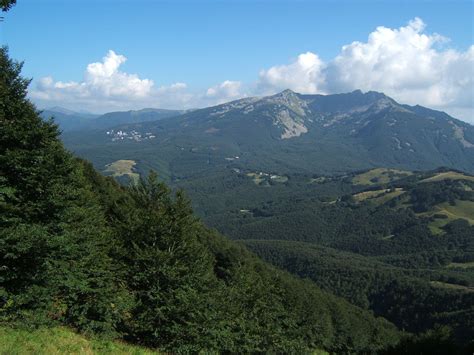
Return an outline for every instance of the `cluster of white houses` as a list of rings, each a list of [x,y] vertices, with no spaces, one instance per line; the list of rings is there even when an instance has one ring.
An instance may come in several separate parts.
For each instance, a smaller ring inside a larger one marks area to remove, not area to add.
[[[157,137],[150,132],[142,133],[141,133],[135,130],[132,130],[128,132],[123,130],[118,130],[116,131],[112,129],[112,130],[106,132],[107,135],[110,136],[112,141],[130,140],[139,141],[147,140],[156,138]]]

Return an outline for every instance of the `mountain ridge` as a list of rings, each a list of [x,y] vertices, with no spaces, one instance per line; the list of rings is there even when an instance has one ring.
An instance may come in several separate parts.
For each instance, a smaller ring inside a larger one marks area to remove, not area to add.
[[[164,118],[173,117],[184,113],[190,110],[174,110],[150,108],[145,108],[137,110],[119,111],[108,112],[102,115],[76,112],[65,108],[56,106],[52,108],[43,110],[40,114],[43,119],[48,119],[52,118],[60,127],[64,131],[82,131],[103,129],[125,124],[137,123],[149,121],[159,120]]]
[[[429,170],[444,166],[474,173],[474,127],[445,113],[418,106],[412,106],[401,104],[382,93],[354,91],[350,93],[330,95],[303,95],[286,90],[276,95],[246,98],[161,119],[144,122],[128,122],[113,128],[113,133],[108,135],[105,130],[89,134],[80,133],[64,135],[64,140],[69,148],[96,163],[97,168],[103,170],[105,165],[120,159],[136,160],[138,171],[145,173],[147,169],[154,168],[165,176],[181,177],[211,169],[228,166],[231,158],[234,168],[272,171],[283,174],[294,171],[328,173],[339,173],[382,166],[412,170]],[[107,157],[99,151],[111,151]]]

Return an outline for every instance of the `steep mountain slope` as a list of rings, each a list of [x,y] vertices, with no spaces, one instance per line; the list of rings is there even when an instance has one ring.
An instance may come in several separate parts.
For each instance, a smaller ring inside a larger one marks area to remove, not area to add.
[[[301,95],[288,90],[275,95],[261,98],[247,98],[216,106],[186,113],[180,116],[155,122],[146,122],[134,125],[130,124],[115,128],[113,136],[107,136],[105,130],[85,137],[72,134],[64,137],[66,144],[77,153],[91,159],[99,169],[113,161],[125,158],[137,161],[137,170],[154,167],[164,175],[182,178],[193,172],[203,171],[227,165],[232,159],[236,167],[258,170],[269,170],[280,173],[309,172],[337,173],[380,166],[409,169],[431,169],[443,166],[474,172],[474,127],[440,112],[417,106],[401,105],[381,93],[355,91],[351,93],[334,95]],[[155,138],[146,142],[135,140],[135,136],[144,137],[145,133]],[[113,151],[108,160],[101,157],[101,150]],[[127,140],[115,133],[119,131],[128,135]]]

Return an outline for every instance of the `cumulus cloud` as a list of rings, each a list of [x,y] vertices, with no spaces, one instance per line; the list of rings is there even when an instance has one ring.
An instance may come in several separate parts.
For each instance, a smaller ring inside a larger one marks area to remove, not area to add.
[[[340,54],[328,65],[327,74],[328,90],[332,92],[357,89],[382,91],[400,101],[412,104],[421,104],[439,108],[472,107],[473,103],[474,77],[474,49],[472,45],[465,53],[444,47],[448,39],[436,34],[424,34],[425,25],[421,19],[415,17],[407,26],[396,29],[379,27],[369,35],[367,43],[355,42],[343,47]]]
[[[74,108],[81,107],[100,111],[114,109],[127,109],[153,105],[157,107],[161,104],[178,106],[185,105],[191,96],[185,92],[188,86],[184,83],[175,83],[169,86],[154,87],[154,82],[149,79],[141,79],[138,75],[126,73],[120,70],[120,66],[128,59],[124,56],[118,54],[110,49],[102,61],[89,64],[85,71],[83,81],[79,82],[72,81],[68,82],[56,81],[51,77],[43,77],[37,82],[36,89],[29,94],[33,99],[45,105],[49,103],[61,104]]]
[[[315,53],[307,52],[299,55],[295,61],[288,65],[282,65],[274,66],[266,70],[260,71],[257,89],[261,94],[270,93],[290,88],[295,91],[305,93],[309,93],[313,94],[322,92],[322,88],[325,84],[325,78],[323,72],[325,65],[321,59]]]
[[[233,81],[227,80],[219,84],[214,86],[207,89],[205,96],[205,98],[217,103],[225,102],[243,97],[245,94],[241,92],[242,84],[240,81]]]
[[[78,82],[72,81],[67,82],[56,81],[50,76],[42,78],[36,83],[36,88],[30,92],[31,98],[43,107],[62,105],[72,109],[85,109],[94,112],[104,112],[114,110],[122,110],[139,109],[145,107],[178,108],[191,108],[217,104],[240,98],[246,95],[241,90],[241,82],[227,80],[202,92],[191,92],[186,83],[178,82],[169,85],[155,86],[153,81],[149,79],[142,79],[138,75],[126,73],[120,70],[120,66],[127,61],[126,57],[109,50],[101,62],[92,63],[87,65],[82,81]]]
[[[36,90],[32,94],[37,97],[42,99],[65,98],[72,98],[76,97],[80,99],[91,98],[98,99],[102,98],[109,99],[140,98],[146,97],[150,92],[153,85],[153,81],[148,79],[141,79],[135,74],[128,74],[120,71],[119,68],[127,59],[125,56],[116,54],[113,50],[109,50],[103,61],[89,64],[84,75],[84,81],[80,82],[76,82],[72,81],[68,82],[56,81],[51,77],[47,77],[40,79]]]
[[[208,106],[252,95],[269,95],[289,88],[299,93],[317,94],[327,94],[351,91],[355,89],[381,91],[402,103],[418,104],[446,111],[454,116],[474,123],[474,44],[464,51],[449,48],[449,39],[435,33],[428,33],[424,22],[417,17],[400,28],[377,27],[368,37],[366,41],[357,41],[343,46],[337,56],[324,62],[316,53],[308,52],[300,54],[288,64],[277,65],[261,70],[255,82],[245,84],[239,81],[227,80],[203,90],[192,92],[185,83],[178,82],[167,86],[156,87],[151,79],[142,79],[137,75],[123,72],[119,68],[128,58],[110,50],[101,62],[88,64],[82,82],[68,82],[56,81],[50,76],[39,80],[31,96],[43,106],[54,103],[74,108],[88,108],[93,111],[104,111],[114,109],[130,109],[148,107],[188,108]]]
[[[337,93],[351,91],[355,89],[381,91],[403,103],[424,105],[447,111],[474,123],[474,45],[465,51],[458,51],[447,47],[448,39],[440,35],[425,33],[426,25],[421,19],[415,18],[405,26],[395,29],[380,26],[370,33],[366,42],[356,42],[343,46],[339,54],[333,59],[324,64],[315,53],[308,52],[300,55],[296,61],[287,65],[275,66],[267,70],[261,71],[257,87],[263,87],[265,92],[276,92],[285,87],[301,93]]]
[[[85,76],[85,83],[92,95],[94,93],[108,97],[114,97],[118,98],[125,97],[144,97],[148,95],[153,85],[153,81],[146,79],[140,79],[136,74],[129,74],[119,71],[119,67],[128,59],[122,55],[118,55],[110,49],[102,62],[93,63],[88,65]]]

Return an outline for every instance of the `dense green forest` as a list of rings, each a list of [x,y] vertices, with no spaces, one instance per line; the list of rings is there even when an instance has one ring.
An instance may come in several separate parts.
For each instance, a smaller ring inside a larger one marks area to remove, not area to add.
[[[474,176],[444,168],[427,172],[416,172],[387,169],[374,169],[337,176],[323,176],[299,174],[287,175],[285,182],[278,182],[269,175],[256,175],[244,171],[228,173],[224,171],[215,178],[182,181],[181,185],[189,192],[200,214],[207,224],[243,243],[263,259],[298,276],[311,279],[320,287],[393,322],[401,329],[417,333],[441,326],[449,326],[458,344],[470,344],[474,335],[474,220]]]
[[[21,64],[9,59],[6,47],[0,53],[0,314],[1,326],[16,327],[40,327],[63,324],[85,333],[92,333],[175,352],[219,351],[224,352],[277,352],[302,353],[320,349],[338,353],[361,352],[378,352],[395,346],[402,339],[399,331],[389,322],[319,289],[312,282],[300,280],[261,261],[241,246],[224,238],[206,227],[193,215],[189,202],[181,192],[174,194],[152,172],[147,178],[128,188],[98,174],[89,163],[74,157],[63,148],[54,123],[42,121],[33,105],[25,98],[29,81],[20,76]]]

